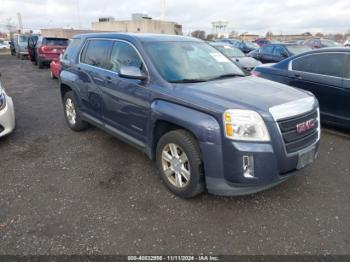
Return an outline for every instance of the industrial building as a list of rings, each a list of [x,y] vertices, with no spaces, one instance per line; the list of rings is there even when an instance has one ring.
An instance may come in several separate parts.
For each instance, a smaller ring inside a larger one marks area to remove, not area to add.
[[[150,17],[146,14],[133,14],[131,20],[116,20],[112,17],[105,17],[101,18],[96,22],[92,22],[92,31],[109,31],[120,32],[143,33],[152,33],[165,34],[182,35],[182,25],[175,22],[159,20],[155,20]]]
[[[69,38],[67,39],[73,38],[73,36],[80,34],[91,33],[94,31],[92,30],[88,30],[72,29],[54,28],[50,28],[52,29],[41,29],[41,34],[42,36],[51,37],[56,37]]]

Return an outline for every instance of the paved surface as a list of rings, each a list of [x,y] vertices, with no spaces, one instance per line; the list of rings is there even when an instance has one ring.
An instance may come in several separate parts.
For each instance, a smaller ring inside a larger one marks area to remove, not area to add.
[[[2,55],[0,59],[0,70],[3,74],[2,82],[14,100],[17,117],[17,129],[13,134],[0,140],[0,254],[200,254],[350,254],[350,135],[332,131],[323,131],[320,156],[316,164],[306,169],[298,176],[271,190],[251,196],[230,198],[216,197],[205,194],[193,200],[183,200],[174,196],[163,186],[153,163],[143,154],[94,127],[83,133],[75,133],[66,127],[59,95],[58,82],[50,79],[48,70],[39,70],[29,62]]]

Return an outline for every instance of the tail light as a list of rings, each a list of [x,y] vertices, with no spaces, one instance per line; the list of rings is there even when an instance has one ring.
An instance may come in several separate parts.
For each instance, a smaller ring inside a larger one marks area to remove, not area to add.
[[[251,71],[251,76],[259,77],[261,74],[260,72],[253,70],[255,71]]]
[[[39,52],[41,53],[45,53],[52,52],[52,48],[48,46],[42,46],[39,48]]]

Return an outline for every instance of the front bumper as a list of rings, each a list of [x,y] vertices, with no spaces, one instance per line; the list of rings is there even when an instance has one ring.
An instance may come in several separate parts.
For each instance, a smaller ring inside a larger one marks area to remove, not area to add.
[[[0,137],[2,137],[10,133],[14,130],[15,126],[15,115],[13,102],[11,97],[5,95],[6,97],[6,106],[0,112]]]
[[[316,160],[318,152],[319,141],[304,149],[292,155],[283,155],[283,161],[281,160],[281,156],[274,150],[272,145],[267,143],[240,143],[231,141],[223,151],[230,152],[223,165],[223,173],[221,177],[218,172],[215,176],[206,176],[206,183],[208,192],[215,195],[230,196],[235,196],[251,194],[266,190],[275,186],[287,180],[291,177],[297,175],[299,171],[310,164],[300,166],[299,158],[306,152],[312,152],[312,160]],[[245,156],[252,157],[254,174],[253,176],[245,176],[243,165],[243,160]]]

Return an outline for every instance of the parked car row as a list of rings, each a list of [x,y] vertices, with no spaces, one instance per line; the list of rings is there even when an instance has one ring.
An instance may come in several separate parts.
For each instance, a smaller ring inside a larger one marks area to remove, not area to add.
[[[311,50],[311,48],[306,46],[294,44],[269,44],[252,51],[247,55],[258,60],[262,63],[276,63],[281,61],[289,57],[303,53]]]
[[[58,61],[61,54],[63,54],[69,43],[69,39],[65,38],[53,37],[46,37],[35,35],[21,35],[19,34],[15,36],[13,43],[13,53],[11,48],[11,53],[22,59],[26,57],[41,69],[45,67],[50,65],[53,60]]]
[[[251,57],[248,57],[239,49],[230,45],[225,44],[227,43],[218,42],[209,43],[212,45],[212,46],[221,52],[228,57],[237,65],[241,68],[246,75],[249,75],[250,73],[256,66],[261,64],[261,62]]]

